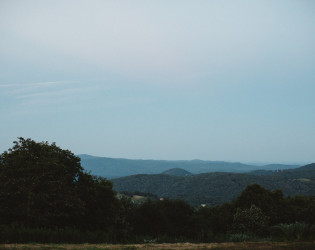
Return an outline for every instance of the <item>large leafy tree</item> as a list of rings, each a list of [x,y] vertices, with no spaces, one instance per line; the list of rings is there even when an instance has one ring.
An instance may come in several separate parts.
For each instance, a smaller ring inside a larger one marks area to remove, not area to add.
[[[14,142],[14,146],[0,155],[0,223],[4,224],[19,223],[29,227],[54,227],[77,226],[87,228],[87,220],[93,218],[93,215],[101,216],[102,219],[98,220],[98,228],[106,228],[110,222],[107,218],[112,218],[114,209],[112,209],[115,198],[111,183],[101,178],[97,178],[90,175],[85,172],[80,164],[80,159],[68,150],[63,150],[54,143],[50,144],[47,142],[36,142],[30,139],[19,138],[19,140]]]
[[[281,190],[276,190],[272,191],[268,190],[261,186],[257,184],[251,184],[246,187],[242,193],[237,199],[235,206],[243,209],[245,208],[249,209],[253,205],[260,208],[270,219],[269,224],[274,225],[285,221],[287,216],[285,207],[285,200],[283,194]]]

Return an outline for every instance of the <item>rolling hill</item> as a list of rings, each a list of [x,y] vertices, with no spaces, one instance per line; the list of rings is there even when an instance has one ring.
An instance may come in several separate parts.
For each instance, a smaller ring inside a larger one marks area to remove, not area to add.
[[[311,164],[306,166],[295,169],[272,172],[274,174],[261,175],[238,173],[207,173],[182,177],[163,174],[146,175],[144,174],[112,179],[114,185],[114,189],[119,192],[124,191],[137,191],[153,193],[161,197],[179,198],[187,201],[192,205],[197,206],[201,204],[216,205],[231,201],[237,197],[247,185],[256,183],[270,190],[281,189],[286,196],[294,196],[296,195],[315,196],[315,164]]]
[[[193,174],[183,169],[179,168],[173,168],[171,169],[170,169],[166,171],[162,172],[162,174],[164,174],[176,176],[188,176]]]

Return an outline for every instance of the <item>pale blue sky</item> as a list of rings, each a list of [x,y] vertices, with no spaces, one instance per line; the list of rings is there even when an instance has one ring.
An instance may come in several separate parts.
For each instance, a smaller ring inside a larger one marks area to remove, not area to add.
[[[315,162],[315,1],[266,0],[170,1],[60,1],[20,1],[0,0],[0,152],[12,146],[13,140],[20,136],[40,141],[52,142],[77,154],[83,153],[101,156],[144,159],[198,159],[209,160],[277,162]]]

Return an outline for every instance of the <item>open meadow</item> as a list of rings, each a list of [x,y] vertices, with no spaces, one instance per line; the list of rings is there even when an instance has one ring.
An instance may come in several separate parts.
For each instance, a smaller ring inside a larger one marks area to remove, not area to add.
[[[304,250],[308,250],[315,249],[315,242],[243,242],[239,243],[203,243],[199,244],[189,243],[173,243],[151,244],[129,244],[125,245],[121,244],[1,244],[0,249],[21,249],[25,250],[30,249],[34,249],[38,250],[43,249],[66,249],[81,250],[86,249],[90,250],[99,249],[123,249],[127,250],[136,249],[168,249],[172,250],[179,249],[233,249],[237,250],[246,249],[258,249],[265,250],[269,249],[276,250],[281,249]]]

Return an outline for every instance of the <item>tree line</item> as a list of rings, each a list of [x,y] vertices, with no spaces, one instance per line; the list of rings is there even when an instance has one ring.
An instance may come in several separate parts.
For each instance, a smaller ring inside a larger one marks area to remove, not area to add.
[[[103,178],[94,176],[84,171],[80,163],[80,159],[68,150],[63,150],[54,143],[42,142],[36,142],[30,139],[19,138],[12,147],[0,155],[0,242],[4,243],[15,242],[70,242],[74,243],[89,242],[123,243],[142,242],[172,242],[185,241],[202,242],[225,241],[238,241],[260,239],[293,240],[315,240],[315,199],[311,197],[296,196],[285,198],[281,190],[270,191],[256,184],[248,185],[236,200],[219,206],[194,208],[186,202],[178,199],[148,200],[142,203],[134,203],[128,196],[118,195],[113,191],[111,182]]]

